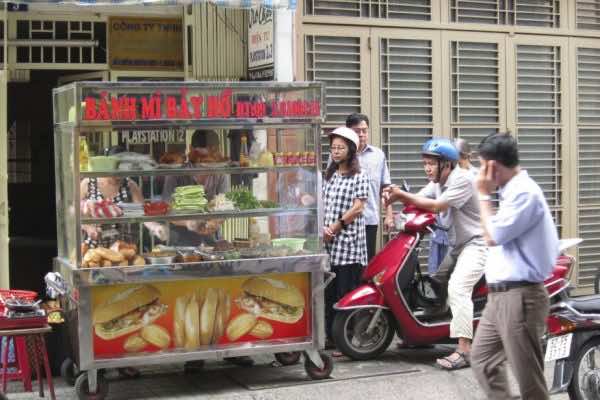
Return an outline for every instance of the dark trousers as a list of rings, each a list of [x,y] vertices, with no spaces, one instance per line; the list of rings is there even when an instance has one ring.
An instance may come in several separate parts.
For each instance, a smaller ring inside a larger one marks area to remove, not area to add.
[[[370,261],[374,256],[376,252],[376,243],[377,239],[378,225],[366,225],[366,243],[367,247],[368,261]]]
[[[325,291],[325,312],[326,332],[327,338],[332,339],[332,327],[335,314],[333,307],[334,304],[349,292],[357,287],[360,282],[360,278],[363,268],[361,264],[348,264],[350,265],[335,266],[331,266],[331,271],[337,275],[327,287]]]
[[[489,400],[502,400],[510,398],[506,369],[507,363],[511,366],[519,385],[521,398],[529,400],[548,400],[549,396],[543,371],[544,361],[540,339],[545,329],[545,325],[549,310],[548,294],[542,283],[534,285],[516,288],[504,292],[490,293],[481,319],[476,332],[471,353],[471,361],[473,372]]]

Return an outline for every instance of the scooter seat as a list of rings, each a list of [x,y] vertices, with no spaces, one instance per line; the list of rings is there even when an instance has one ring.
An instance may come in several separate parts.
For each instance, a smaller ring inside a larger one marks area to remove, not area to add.
[[[600,313],[600,296],[596,295],[589,295],[587,296],[582,296],[574,298],[569,299],[566,303],[570,306],[579,311],[583,313]]]

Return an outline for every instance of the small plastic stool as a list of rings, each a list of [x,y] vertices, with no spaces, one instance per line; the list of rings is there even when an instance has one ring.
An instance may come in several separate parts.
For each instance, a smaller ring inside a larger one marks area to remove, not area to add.
[[[41,364],[43,363],[51,398],[52,400],[56,400],[50,367],[46,348],[44,335],[53,329],[47,325],[45,327],[35,328],[0,330],[0,337],[4,337],[15,338],[16,340],[23,339],[26,345],[26,350],[22,358],[20,353],[18,358],[26,359],[28,354],[30,363],[34,365],[39,385],[39,393],[40,397],[44,397],[43,382],[43,378],[41,372]],[[6,351],[2,361],[2,393],[6,393],[6,385],[8,376],[7,371],[8,364],[7,359],[8,350]]]
[[[4,374],[7,380],[19,380],[23,382],[24,390],[28,392],[32,392],[31,372],[27,350],[25,337],[19,336],[18,337],[10,336],[2,338],[4,346],[1,363],[2,369],[0,373],[4,382]],[[14,362],[11,367],[16,369],[16,372],[7,372],[7,368],[11,366],[8,358],[11,351],[11,344],[14,351]],[[6,390],[5,385],[2,390]]]

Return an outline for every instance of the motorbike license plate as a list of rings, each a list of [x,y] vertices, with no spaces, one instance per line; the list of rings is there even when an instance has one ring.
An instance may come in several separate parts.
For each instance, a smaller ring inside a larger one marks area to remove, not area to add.
[[[545,362],[547,362],[565,358],[569,357],[570,353],[571,345],[573,335],[574,334],[570,333],[568,334],[550,338],[547,343],[546,351],[545,356]]]

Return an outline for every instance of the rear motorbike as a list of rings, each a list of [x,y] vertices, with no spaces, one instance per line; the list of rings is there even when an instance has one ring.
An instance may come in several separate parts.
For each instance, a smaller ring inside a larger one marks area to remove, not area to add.
[[[563,291],[557,295],[558,299],[551,306],[550,314],[547,321],[547,329],[545,362],[555,361],[553,381],[551,393],[568,392],[570,400],[600,400],[600,296],[598,289],[600,285],[600,275],[597,275],[595,280],[596,294],[587,296],[571,297],[567,290]]]

